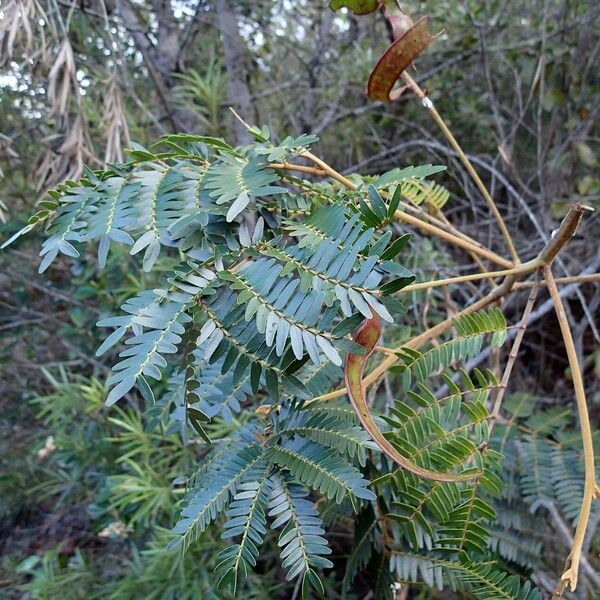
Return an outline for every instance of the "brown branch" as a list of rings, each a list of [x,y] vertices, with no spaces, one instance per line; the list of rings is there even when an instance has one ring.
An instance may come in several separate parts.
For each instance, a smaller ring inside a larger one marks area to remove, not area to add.
[[[592,435],[582,375],[570,327],[565,313],[565,309],[553,276],[549,263],[544,269],[544,275],[555,310],[563,339],[571,371],[583,443],[585,476],[584,483],[584,489],[580,512],[574,536],[572,548],[566,562],[566,567],[556,588],[553,598],[560,599],[568,584],[572,592],[576,590],[583,544],[589,520],[592,502],[598,491],[595,475],[594,453]]]
[[[530,292],[517,333],[510,351],[501,382],[497,392],[492,411],[490,415],[491,421],[488,435],[491,437],[491,433],[495,423],[498,418],[502,401],[507,389],[515,362],[533,309],[539,288],[539,280],[537,277]]]

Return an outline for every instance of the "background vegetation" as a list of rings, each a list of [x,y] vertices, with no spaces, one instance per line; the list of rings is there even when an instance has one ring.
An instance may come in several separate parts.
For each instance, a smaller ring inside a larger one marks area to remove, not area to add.
[[[375,173],[410,164],[448,164],[448,170],[435,178],[452,192],[444,213],[460,229],[501,253],[504,246],[482,200],[458,160],[417,100],[408,93],[391,106],[367,101],[363,88],[371,67],[390,40],[384,19],[330,12],[323,2],[145,1],[74,2],[3,2],[0,24],[0,142],[2,241],[21,227],[46,189],[80,174],[84,163],[94,167],[121,159],[130,140],[149,145],[162,133],[184,131],[220,136],[243,143],[248,135],[226,108],[232,104],[250,123],[267,124],[276,138],[315,132],[320,138],[315,150],[341,172]],[[224,547],[217,530],[192,547],[183,561],[163,552],[183,491],[178,476],[192,466],[203,449],[182,443],[176,432],[152,431],[141,418],[136,399],[118,409],[103,409],[107,365],[93,356],[102,336],[95,324],[100,315],[116,312],[124,299],[156,283],[126,251],[112,256],[101,274],[93,256],[59,260],[43,280],[37,274],[39,237],[21,242],[0,254],[0,593],[9,598],[187,598],[227,597],[213,586],[217,551]],[[504,214],[524,260],[535,256],[574,200],[599,207],[599,3],[546,1],[404,3],[409,15],[430,14],[431,29],[444,31],[419,60],[413,76],[424,86],[484,178]],[[507,419],[526,436],[508,452],[505,495],[496,508],[500,516],[492,542],[507,570],[529,577],[545,592],[552,590],[569,547],[581,489],[579,446],[569,372],[552,308],[541,292],[505,404]],[[599,407],[598,283],[563,286],[597,432]],[[460,275],[464,258],[459,252],[416,232],[408,265],[423,279]],[[426,327],[478,297],[482,288],[470,284],[456,289],[414,293],[410,309],[415,321]],[[587,218],[556,270],[558,276],[597,272],[600,265],[598,216]],[[243,592],[257,598],[291,597],[273,545]],[[327,596],[339,597],[353,533],[348,516],[331,514],[335,567],[326,577]],[[586,544],[583,581],[574,597],[592,598],[599,581],[597,508]],[[526,298],[518,294],[502,307],[510,324],[521,314]],[[415,586],[397,592],[416,598],[450,597],[448,593]],[[497,367],[498,355],[474,357],[470,366]],[[213,437],[226,434],[232,424],[220,421],[210,426]],[[365,597],[368,582],[356,580],[355,597]],[[161,256],[164,269],[174,259]]]

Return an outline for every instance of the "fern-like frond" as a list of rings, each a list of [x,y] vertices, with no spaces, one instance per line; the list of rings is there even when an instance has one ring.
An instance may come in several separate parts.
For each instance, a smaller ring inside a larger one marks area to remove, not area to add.
[[[273,259],[260,259],[244,266],[234,273],[227,271],[219,271],[219,277],[225,281],[230,282],[231,288],[238,292],[236,303],[246,305],[244,316],[246,322],[255,318],[257,330],[264,335],[268,346],[275,346],[278,355],[281,355],[289,338],[296,359],[302,359],[306,350],[314,364],[320,364],[320,351],[326,355],[334,364],[341,365],[342,360],[337,348],[355,350],[355,345],[343,336],[337,336],[325,328],[319,327],[319,323],[323,318],[321,311],[324,300],[324,293],[316,289],[306,293],[299,289],[299,280],[289,275],[281,276],[283,267]]]
[[[43,243],[39,256],[43,257],[39,267],[39,272],[43,273],[60,253],[75,258],[79,257],[79,252],[73,244],[82,241],[87,223],[84,219],[86,208],[91,204],[103,198],[94,188],[84,185],[73,186],[65,187],[69,191],[62,197],[62,202],[58,207],[54,218],[48,230],[49,236]],[[13,241],[14,237],[9,242]]]
[[[460,556],[470,556],[480,554],[485,554],[489,536],[488,524],[495,519],[496,514],[489,501],[490,497],[499,497],[501,493],[501,480],[499,476],[501,455],[492,450],[488,449],[484,452],[475,456],[481,470],[482,474],[477,480],[462,489],[460,493],[460,501],[440,527],[435,546],[447,552],[451,549]]]
[[[185,207],[179,193],[180,175],[177,170],[170,166],[155,165],[150,164],[149,168],[139,170],[133,174],[133,181],[139,185],[136,198],[137,218],[136,226],[140,228],[142,232],[131,248],[131,254],[135,254],[144,250],[143,267],[144,271],[150,271],[159,255],[162,244],[171,242],[168,232],[169,226],[181,216]]]
[[[463,389],[459,388],[446,374],[443,378],[449,388],[448,394],[438,398],[422,383],[418,385],[416,390],[408,392],[406,398],[395,401],[389,410],[390,414],[382,418],[392,427],[386,434],[387,439],[406,456],[423,467],[440,471],[450,471],[472,459],[476,455],[478,446],[488,440],[488,426],[489,414],[485,404],[490,391],[496,386],[496,380],[490,372],[486,375],[477,371],[478,385],[474,385],[473,379],[463,372]]]
[[[148,295],[144,295],[132,306],[126,303],[123,307],[130,312],[132,308],[136,311],[132,317],[127,316],[105,319],[98,322],[98,326],[116,326],[117,330],[102,345],[98,352],[103,352],[122,337],[129,326],[134,323],[146,331],[138,331],[126,341],[127,348],[120,353],[121,360],[113,367],[114,375],[109,378],[108,384],[116,384],[106,400],[107,405],[113,404],[131,390],[137,381],[145,376],[160,380],[162,376],[161,370],[167,363],[162,355],[175,353],[185,330],[184,325],[192,319],[187,312],[193,303],[195,297],[201,294],[216,276],[207,269],[198,267],[175,272],[174,276],[167,278],[170,288],[154,290],[155,300],[147,305]]]
[[[286,579],[291,580],[302,574],[303,578],[303,588],[314,587],[318,592],[323,593],[323,586],[314,568],[331,568],[333,564],[325,556],[331,553],[327,540],[323,537],[324,531],[317,511],[313,503],[307,499],[307,493],[299,486],[278,474],[272,477],[272,492],[269,504],[269,516],[275,517],[271,527],[275,529],[283,527],[278,543],[281,550],[282,565],[287,571]]]
[[[534,587],[528,582],[521,584],[521,579],[517,575],[510,576],[490,562],[455,561],[426,557],[405,552],[394,552],[391,561],[393,569],[401,580],[412,582],[423,581],[431,587],[442,590],[446,579],[451,588],[464,587],[470,590],[478,600],[542,600],[541,592]]]
[[[506,572],[497,569],[493,564],[465,562],[447,566],[455,572],[457,577],[463,584],[467,584],[477,599],[482,600],[542,600],[542,593],[529,582],[522,585],[518,575],[509,576]]]
[[[286,228],[292,236],[298,238],[298,244],[283,250],[279,249],[269,250],[270,254],[285,263],[285,271],[297,270],[304,279],[304,285],[308,290],[311,283],[315,287],[329,292],[329,301],[338,298],[345,314],[350,316],[353,306],[370,319],[372,309],[389,322],[392,317],[373,295],[384,274],[392,278],[377,289],[378,294],[387,295],[401,289],[414,280],[414,274],[392,260],[403,249],[409,238],[405,236],[390,244],[391,232],[376,239],[372,228],[365,230],[359,220],[364,214],[360,212],[346,218],[346,205],[331,205],[317,210],[301,222],[288,221]]]
[[[373,183],[374,187],[378,188],[385,188],[402,182],[408,179],[423,179],[429,177],[434,174],[445,170],[446,166],[436,166],[429,164],[414,166],[409,166],[402,169],[398,168],[393,169],[377,177]]]
[[[581,498],[583,497],[584,485],[584,479],[583,460],[580,452],[557,445],[552,450],[552,479],[554,486],[554,491],[557,502],[559,506],[567,518],[575,525],[580,515],[581,505]],[[598,512],[597,505],[592,508],[592,512]]]
[[[418,206],[424,203],[429,205],[439,210],[445,205],[449,198],[450,194],[445,188],[438,184],[426,182],[421,180],[411,178],[403,182],[400,187],[402,195],[414,204]]]
[[[542,437],[525,434],[520,442],[522,447],[520,454],[521,461],[520,470],[521,476],[520,480],[523,500],[530,504],[541,499],[553,499],[554,495],[552,472],[552,447],[549,442]]]
[[[268,161],[273,162],[283,162],[295,157],[318,141],[318,137],[314,135],[303,134],[295,138],[288,136],[277,144],[269,142],[270,134],[267,127],[263,127],[260,133],[255,129],[251,129],[251,133],[260,140],[264,140],[262,144],[258,144],[255,148],[256,154],[265,156]]]
[[[198,306],[198,310],[206,319],[202,326],[197,344],[201,356],[211,363],[217,363],[222,357],[221,373],[231,373],[231,383],[236,386],[244,380],[249,371],[252,392],[257,393],[264,375],[269,393],[275,398],[279,397],[279,383],[297,397],[306,398],[311,396],[310,392],[294,374],[301,364],[293,361],[288,341],[279,336],[275,345],[268,345],[265,335],[258,330],[255,320],[246,321],[244,317],[246,307],[237,303],[238,296],[226,289],[211,297],[204,298]]]
[[[210,196],[216,199],[216,203],[220,205],[226,204],[228,208],[226,219],[229,223],[247,207],[251,199],[276,194],[286,193],[287,189],[280,186],[270,185],[279,179],[277,172],[271,168],[266,168],[258,157],[245,157],[222,153],[219,161],[211,166],[208,171],[205,183],[206,188],[211,190]]]
[[[292,437],[296,435],[300,435],[324,446],[335,449],[350,458],[356,458],[363,467],[366,463],[366,449],[378,449],[363,428],[338,416],[332,415],[327,412],[305,411],[293,408],[279,418],[273,432],[273,436],[283,436]]]
[[[427,585],[433,589],[442,590],[444,587],[445,572],[440,561],[422,555],[399,551],[397,552],[392,552],[390,559],[390,567],[400,581],[407,582],[417,582],[422,581]]]
[[[375,495],[368,488],[369,481],[365,480],[357,469],[344,461],[342,455],[335,451],[310,440],[304,439],[298,439],[281,446],[272,444],[267,446],[266,451],[268,458],[283,468],[288,470],[293,476],[330,499],[335,499],[339,504],[347,495],[367,500],[375,500]]]
[[[293,271],[300,275],[300,288],[307,293],[310,289],[322,290],[325,294],[325,304],[330,305],[337,299],[344,314],[350,317],[356,309],[365,317],[372,318],[372,309],[385,320],[393,323],[393,318],[385,306],[376,297],[379,293],[377,287],[385,274],[377,268],[381,263],[378,253],[363,259],[360,254],[371,240],[373,234],[372,230],[363,230],[357,213],[347,221],[344,216],[342,207],[331,206],[315,211],[304,223],[317,223],[330,219],[342,226],[334,237],[328,237],[319,244],[308,243],[307,236],[300,236],[299,244],[280,247],[279,238],[269,243],[263,242],[256,247],[259,253],[276,259],[284,265],[282,276]],[[385,246],[377,250],[384,252]]]
[[[500,309],[491,309],[463,316],[455,321],[455,325],[458,336],[454,339],[442,343],[422,353],[416,350],[408,348],[403,348],[398,352],[402,363],[391,370],[402,374],[402,390],[409,390],[413,381],[422,382],[456,362],[470,358],[476,355],[481,351],[485,335],[491,333],[490,343],[492,347],[500,347],[506,339],[506,321]]]
[[[217,558],[219,562],[216,568],[216,572],[219,577],[218,588],[230,588],[235,595],[239,575],[247,577],[249,569],[255,566],[266,530],[266,510],[271,490],[271,484],[269,477],[270,465],[263,463],[256,466],[256,472],[249,475],[250,479],[257,479],[240,485],[236,494],[227,511],[228,520],[224,526],[223,538],[228,538],[240,536],[240,541],[220,552]]]
[[[134,238],[127,232],[135,226],[138,220],[136,208],[133,201],[134,196],[138,193],[139,184],[131,180],[129,176],[114,176],[99,182],[97,188],[97,192],[100,198],[96,205],[87,210],[89,214],[87,229],[82,237],[82,241],[99,239],[98,252],[98,263],[100,268],[104,268],[110,246],[112,241],[129,245],[134,245]]]
[[[185,552],[189,546],[224,509],[230,498],[230,494],[235,494],[239,484],[243,482],[252,468],[260,462],[263,454],[258,444],[250,444],[242,448],[234,446],[232,451],[222,453],[217,461],[211,463],[209,469],[203,474],[199,488],[191,491],[185,501],[181,514],[183,518],[172,528],[172,533],[180,535],[170,543],[170,548],[181,545]]]
[[[498,554],[506,560],[532,569],[538,565],[543,548],[541,540],[523,535],[522,533],[495,527],[491,529],[491,536],[488,543],[490,549]]]

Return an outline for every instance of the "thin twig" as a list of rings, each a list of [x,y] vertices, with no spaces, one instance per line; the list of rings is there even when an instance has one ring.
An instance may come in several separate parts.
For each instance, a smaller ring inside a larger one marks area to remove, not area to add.
[[[507,389],[511,376],[513,367],[519,351],[539,289],[539,278],[536,278],[525,307],[521,321],[507,360],[500,386],[498,389],[492,410],[490,415],[491,421],[489,429],[489,437],[491,437],[491,433],[499,414],[502,401]]]
[[[589,274],[582,274],[574,276],[555,278],[554,280],[556,284],[586,283],[591,283],[600,282],[600,273],[593,273]],[[525,282],[517,282],[514,287],[515,290],[528,289],[537,283],[530,281]],[[548,285],[544,280],[538,283],[543,286]]]
[[[421,100],[423,104],[439,127],[450,144],[457,153],[464,166],[480,191],[495,218],[502,233],[505,239],[514,264],[519,264],[520,260],[510,233],[492,197],[458,142],[431,101],[422,89],[412,78],[406,71],[402,75],[403,79],[411,89]]]
[[[535,258],[534,260],[527,262],[506,270],[468,274],[451,278],[427,281],[409,285],[402,289],[403,292],[409,292],[466,282],[491,278],[502,277],[518,274],[524,276],[534,271],[544,264]]]

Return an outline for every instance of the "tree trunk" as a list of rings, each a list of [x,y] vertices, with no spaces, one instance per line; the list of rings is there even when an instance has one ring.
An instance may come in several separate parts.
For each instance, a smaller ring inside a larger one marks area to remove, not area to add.
[[[243,119],[249,121],[254,121],[255,114],[248,85],[248,74],[246,66],[244,43],[239,32],[237,17],[234,9],[228,0],[216,0],[217,23],[221,33],[225,63],[229,81],[229,102],[240,114]],[[234,133],[238,144],[245,144],[252,140],[242,123],[234,119]]]
[[[193,112],[182,107],[178,107],[174,101],[173,94],[173,89],[176,83],[173,73],[177,70],[177,62],[179,54],[179,44],[181,33],[179,25],[168,0],[154,0],[153,5],[158,24],[157,39],[157,45],[153,44],[147,35],[135,9],[130,0],[114,0],[106,5],[117,9],[124,25],[129,32],[142,55],[150,76],[154,84],[160,102],[165,112],[165,117],[168,121],[172,131],[193,131],[197,120]]]

